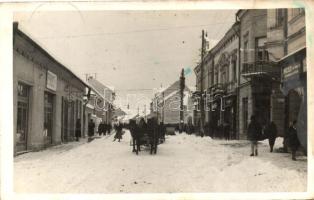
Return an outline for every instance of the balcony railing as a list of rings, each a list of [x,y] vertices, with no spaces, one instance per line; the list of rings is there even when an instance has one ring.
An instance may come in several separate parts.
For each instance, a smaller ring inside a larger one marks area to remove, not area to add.
[[[254,62],[248,63],[243,63],[242,66],[242,70],[241,72],[242,76],[247,78],[261,76],[265,76],[276,77],[280,76],[280,68],[270,61],[258,61]]]

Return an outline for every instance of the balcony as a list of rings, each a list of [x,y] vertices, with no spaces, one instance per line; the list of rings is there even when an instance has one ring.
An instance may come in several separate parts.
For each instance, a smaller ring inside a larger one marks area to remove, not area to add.
[[[211,94],[224,93],[226,90],[226,84],[225,84],[220,83],[216,84],[212,86],[208,89]]]
[[[241,74],[244,78],[261,77],[267,77],[276,78],[280,77],[280,68],[273,62],[265,60],[261,60],[263,61],[259,61],[244,63],[242,65],[242,69]]]

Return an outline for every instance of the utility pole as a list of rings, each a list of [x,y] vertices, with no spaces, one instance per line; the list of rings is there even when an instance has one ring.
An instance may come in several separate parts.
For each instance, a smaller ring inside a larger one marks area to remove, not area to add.
[[[162,105],[162,121],[164,125],[164,109],[165,105],[164,94],[164,90],[162,93],[162,102],[163,100]]]
[[[180,79],[180,116],[179,131],[182,132],[183,128],[184,115],[183,100],[185,85],[184,69],[182,69]]]
[[[203,138],[204,134],[204,117],[205,119],[204,112],[204,98],[203,93],[204,87],[203,82],[204,66],[203,59],[204,61],[205,47],[205,32],[206,31],[202,30],[202,35],[201,52],[201,56],[200,71],[200,75],[201,79],[200,88],[201,92],[200,90],[201,97],[200,95],[200,109],[201,113],[200,130],[200,134]]]

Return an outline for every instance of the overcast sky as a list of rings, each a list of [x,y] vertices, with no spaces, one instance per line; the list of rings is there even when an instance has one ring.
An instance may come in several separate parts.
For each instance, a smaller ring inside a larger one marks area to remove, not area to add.
[[[186,82],[187,86],[195,86],[195,75],[193,70],[200,58],[201,34],[202,29],[207,30],[212,46],[221,38],[234,22],[236,10],[215,10],[201,11],[94,11],[70,12],[66,11],[34,12],[15,13],[14,20],[19,22],[19,28],[45,49],[60,62],[84,79],[86,73],[97,74],[96,78],[104,84],[115,89],[118,97],[124,97],[128,94],[135,94],[146,98],[144,105],[152,98],[154,87],[167,86],[179,79],[181,68],[187,69]],[[137,109],[135,105],[131,104],[130,109]],[[122,103],[124,109],[127,103]]]

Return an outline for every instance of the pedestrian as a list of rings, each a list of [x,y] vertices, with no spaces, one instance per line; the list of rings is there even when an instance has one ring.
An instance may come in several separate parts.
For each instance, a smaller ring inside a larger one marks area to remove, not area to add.
[[[261,134],[261,126],[257,121],[254,115],[253,116],[252,114],[250,123],[248,127],[248,138],[251,142],[251,152],[250,156],[257,156],[258,154],[258,147],[257,143]]]
[[[122,125],[123,124],[119,123],[115,126],[116,133],[114,137],[114,139],[113,141],[115,141],[117,138],[119,143],[122,138]]]
[[[104,135],[107,135],[108,128],[108,124],[106,123],[104,123]]]
[[[292,154],[292,160],[296,161],[296,152],[298,149],[300,145],[299,138],[298,140],[296,125],[297,121],[295,119],[290,126],[288,130],[288,135],[289,139],[288,137],[289,144]]]
[[[88,136],[90,137],[94,136],[95,122],[94,124],[93,119],[90,119],[90,122],[88,124]]]
[[[79,139],[81,136],[81,120],[79,119],[77,119],[76,124],[75,133],[76,141],[79,141]]]
[[[273,122],[275,121],[271,121],[269,125],[266,128],[265,133],[268,138],[269,142],[270,150],[270,152],[273,152],[273,149],[277,135],[277,127],[275,123]]]
[[[103,122],[101,121],[98,126],[98,132],[99,136],[101,136],[103,131]]]

